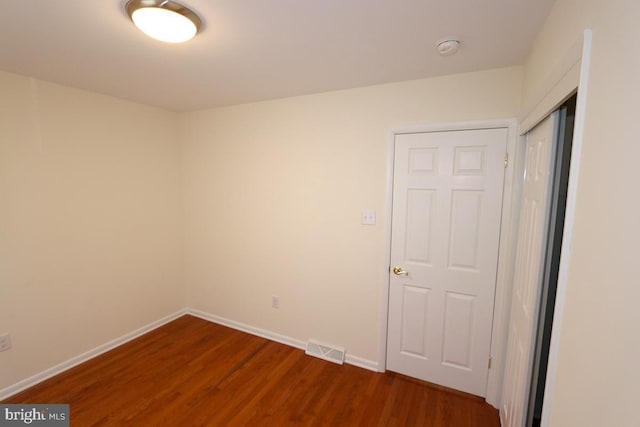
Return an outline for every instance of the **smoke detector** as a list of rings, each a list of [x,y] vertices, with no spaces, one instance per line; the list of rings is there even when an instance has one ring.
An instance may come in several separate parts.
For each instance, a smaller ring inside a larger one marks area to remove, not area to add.
[[[454,54],[459,50],[461,43],[458,39],[453,37],[449,37],[441,40],[437,44],[437,49],[440,55],[445,56],[450,56]]]

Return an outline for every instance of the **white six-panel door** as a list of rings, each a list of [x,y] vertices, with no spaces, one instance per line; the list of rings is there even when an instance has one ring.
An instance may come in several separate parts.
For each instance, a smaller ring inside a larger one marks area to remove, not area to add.
[[[414,377],[485,397],[488,368],[502,204],[504,161],[508,132],[506,128],[406,134],[396,135],[395,142],[389,309],[387,349],[387,369]]]
[[[554,113],[534,128],[527,136],[525,155],[525,173],[522,197],[515,270],[508,345],[503,392],[503,404],[501,408],[501,418],[505,427],[522,427],[525,422],[532,365],[532,354],[541,288],[549,220],[549,201],[554,157],[554,142],[557,131],[557,113]]]

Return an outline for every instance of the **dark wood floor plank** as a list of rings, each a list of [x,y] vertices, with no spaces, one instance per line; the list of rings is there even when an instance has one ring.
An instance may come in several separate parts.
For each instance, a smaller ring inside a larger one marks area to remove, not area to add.
[[[376,373],[348,365],[341,366],[305,355],[303,351],[189,316],[184,316],[153,331],[7,399],[2,403],[69,403],[71,408],[71,426],[366,426],[499,427],[498,412],[479,398],[392,373]]]

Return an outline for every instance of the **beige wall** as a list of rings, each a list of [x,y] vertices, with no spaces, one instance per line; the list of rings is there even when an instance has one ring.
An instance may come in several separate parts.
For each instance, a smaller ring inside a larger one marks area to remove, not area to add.
[[[640,88],[640,56],[636,54],[640,31],[640,4],[633,0],[558,0],[524,68],[524,87],[519,67],[322,94],[184,114],[178,118],[172,113],[0,72],[0,330],[12,332],[14,350],[0,353],[0,389],[183,307],[185,286],[188,306],[300,339],[315,338],[346,346],[350,353],[371,360],[377,360],[384,245],[384,216],[388,130],[406,125],[517,116],[523,106],[540,96],[540,85],[585,27],[593,27],[593,51],[568,288],[551,409],[551,426],[637,426],[637,388],[640,370],[634,368],[640,353],[639,275],[634,269],[638,252],[640,207],[635,159],[640,157],[636,126]],[[376,208],[379,225],[370,228],[358,224],[362,208]],[[182,143],[182,184],[180,180],[176,141]],[[271,294],[281,296],[281,309],[270,309]],[[184,251],[181,245],[180,223],[187,227]]]
[[[312,338],[346,347],[348,354],[377,362],[380,342],[382,273],[388,261],[384,259],[385,190],[386,186],[389,130],[407,125],[513,117],[519,113],[522,70],[518,67],[327,93],[183,114],[180,118],[180,138],[183,148],[186,228],[186,281],[189,306],[223,317],[305,341]],[[377,210],[377,226],[360,226],[360,213],[365,207]],[[271,295],[280,295],[281,303],[279,310],[271,309]]]
[[[634,0],[602,0],[584,1],[558,0],[526,65],[525,98],[532,96],[538,80],[560,60],[569,43],[576,39],[585,27],[593,28],[593,46],[584,131],[584,141],[578,188],[574,235],[564,318],[560,332],[559,358],[551,404],[551,426],[638,426],[638,398],[640,343],[639,325],[640,275],[637,270],[640,235],[640,208],[638,168],[636,161],[640,156],[637,127],[640,104],[640,56],[637,51],[640,38],[640,3]]]
[[[166,111],[0,72],[0,260],[0,332],[11,332],[14,349],[0,353],[0,389],[87,351],[184,307],[184,292],[181,279],[181,209],[179,205],[179,164],[176,140],[176,114]]]
[[[0,72],[0,330],[12,332],[14,350],[0,353],[0,389],[183,307],[185,286],[188,306],[303,340],[311,337],[346,346],[350,353],[371,360],[377,360],[384,245],[384,216],[388,130],[406,125],[517,116],[522,106],[539,97],[541,84],[584,28],[593,27],[593,52],[566,307],[561,331],[558,369],[551,404],[551,426],[637,426],[637,388],[640,370],[634,368],[640,352],[639,275],[634,269],[638,252],[640,207],[635,160],[640,154],[635,127],[640,89],[640,56],[635,54],[640,36],[640,4],[632,0],[558,0],[524,68],[524,86],[521,68],[504,69],[286,99],[179,115],[110,98]],[[362,208],[376,208],[379,225],[370,228],[358,224]],[[182,179],[180,183],[176,140],[182,144]],[[279,311],[269,308],[272,293],[282,297]],[[184,252],[181,245],[180,223],[187,229]]]

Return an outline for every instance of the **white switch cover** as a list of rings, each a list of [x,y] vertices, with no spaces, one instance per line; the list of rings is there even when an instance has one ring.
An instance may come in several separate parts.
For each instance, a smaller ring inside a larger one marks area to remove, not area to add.
[[[376,214],[375,210],[369,209],[363,209],[361,213],[361,224],[364,225],[375,225],[376,223]]]
[[[0,351],[10,350],[11,346],[11,342],[9,333],[4,333],[0,334]]]

